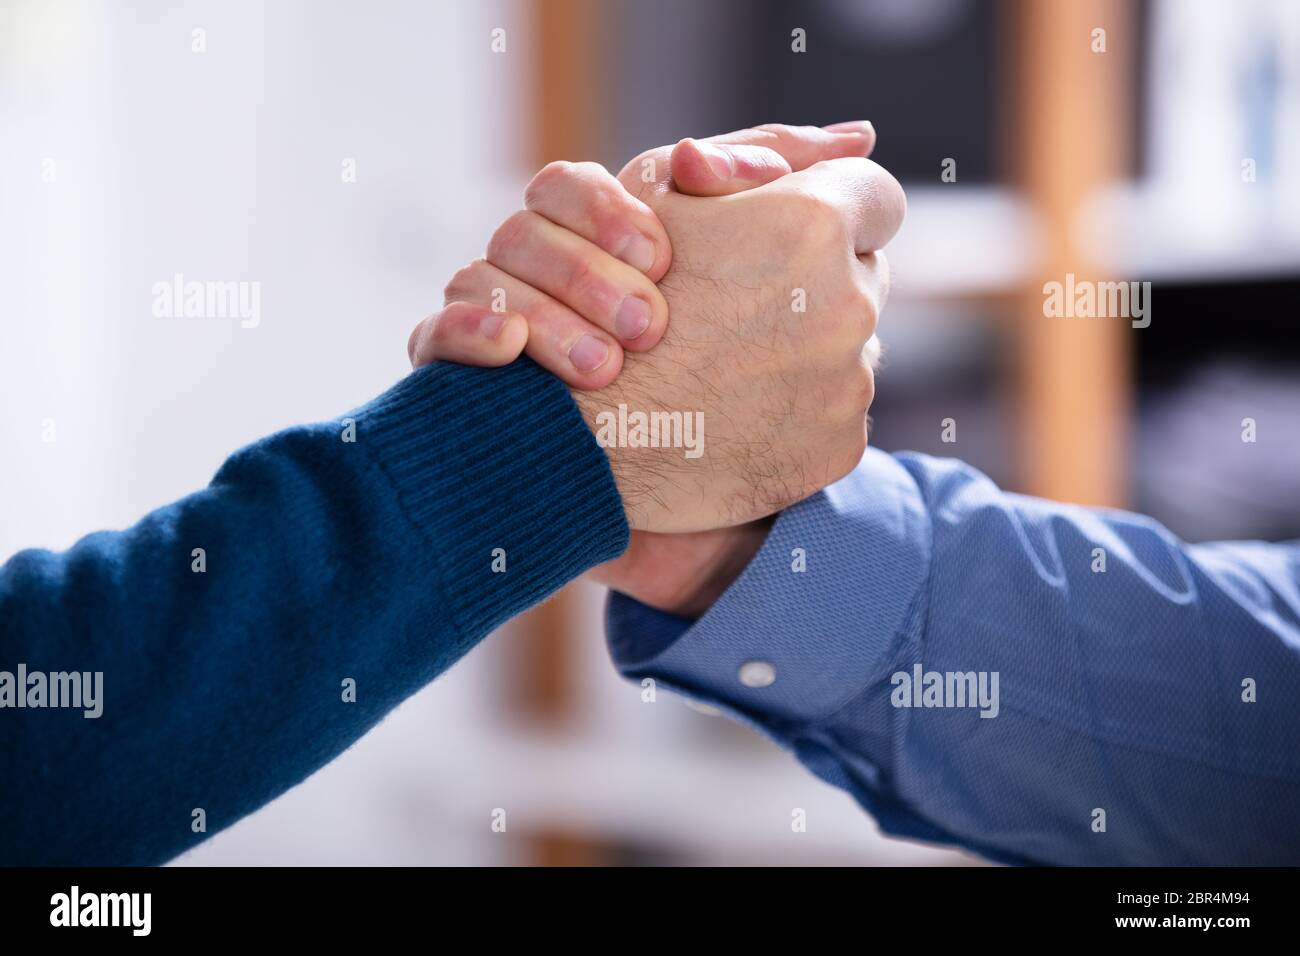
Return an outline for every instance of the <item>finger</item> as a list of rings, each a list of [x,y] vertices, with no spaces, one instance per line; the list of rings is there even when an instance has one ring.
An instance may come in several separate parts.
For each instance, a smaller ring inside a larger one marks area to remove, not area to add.
[[[576,234],[529,210],[511,216],[495,233],[487,246],[486,260],[504,272],[559,301],[590,322],[615,335],[626,349],[644,350],[656,345],[667,326],[669,306],[651,279]]]
[[[906,212],[906,198],[901,186],[890,173],[873,161],[863,158],[839,158],[816,163],[807,169],[793,173],[783,181],[778,188],[786,186],[823,197],[842,218],[852,237],[855,252],[860,256],[881,249],[898,231]]]
[[[671,153],[670,164],[675,188],[681,193],[699,196],[720,196],[748,190],[779,178],[791,172],[791,165],[778,153],[768,147],[720,144],[695,140],[687,138],[678,143]]]
[[[454,275],[446,290],[447,301],[457,301],[490,307],[497,305],[524,316],[529,329],[525,353],[569,385],[580,389],[598,389],[606,386],[616,378],[623,365],[623,350],[614,338],[553,298],[483,260],[477,260]]]
[[[482,367],[499,367],[513,362],[524,351],[529,332],[526,319],[518,313],[497,313],[484,306],[462,302],[454,302],[421,323],[413,333],[407,346],[413,369],[437,360]]]
[[[839,134],[854,133],[860,134],[865,143],[864,156],[870,156],[873,151],[877,141],[877,133],[872,122],[865,120],[856,120],[831,124],[823,127],[826,131]]]
[[[671,262],[671,245],[662,224],[648,206],[627,192],[616,178],[597,163],[553,162],[541,170],[525,190],[525,206],[561,227],[569,230],[646,275],[652,282],[656,282],[667,272]]]
[[[882,250],[857,256],[859,263],[858,276],[860,287],[869,297],[872,303],[875,315],[880,316],[883,312],[891,290],[892,273],[886,255]]]
[[[874,129],[868,121],[856,121],[847,123],[835,124],[837,128],[826,128],[780,124],[768,124],[707,138],[706,142],[731,145],[745,145],[765,147],[779,153],[796,172],[822,160],[846,157],[866,157],[874,147],[876,138]]]
[[[863,327],[867,340],[862,352],[862,359],[873,369],[877,367],[881,352],[879,340],[876,336],[879,320],[883,316],[890,289],[890,268],[883,252],[875,252],[857,257],[859,265],[855,272],[855,283],[864,301],[863,316],[866,321]]]
[[[704,142],[720,145],[765,147],[776,152],[796,171],[822,160],[850,156],[866,157],[874,148],[876,137],[873,125],[866,121],[852,121],[825,128],[771,124],[739,130],[707,138]],[[650,202],[675,182],[670,160],[673,147],[660,147],[645,152],[633,159],[619,172],[617,179],[630,194]]]
[[[881,364],[883,352],[883,347],[878,337],[874,336],[867,341],[862,350],[862,360],[874,371],[879,369]]]

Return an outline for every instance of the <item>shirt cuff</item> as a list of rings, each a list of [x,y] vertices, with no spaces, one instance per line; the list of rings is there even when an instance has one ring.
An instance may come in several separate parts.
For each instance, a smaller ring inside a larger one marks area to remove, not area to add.
[[[639,680],[649,677],[670,689],[724,709],[777,733],[820,721],[850,702],[875,680],[884,680],[904,643],[915,640],[921,622],[923,589],[930,561],[930,522],[914,479],[894,458],[873,448],[850,475],[780,515],[762,548],[742,574],[706,614],[694,622],[652,609],[620,594],[611,595],[607,616],[608,641],[613,662],[625,677]]]

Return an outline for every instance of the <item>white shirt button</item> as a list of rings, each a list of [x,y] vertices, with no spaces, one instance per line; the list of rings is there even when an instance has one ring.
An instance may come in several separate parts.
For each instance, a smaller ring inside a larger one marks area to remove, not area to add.
[[[770,662],[758,660],[744,662],[739,669],[738,676],[741,683],[748,687],[755,688],[762,688],[773,684],[776,678],[776,672],[774,667]]]

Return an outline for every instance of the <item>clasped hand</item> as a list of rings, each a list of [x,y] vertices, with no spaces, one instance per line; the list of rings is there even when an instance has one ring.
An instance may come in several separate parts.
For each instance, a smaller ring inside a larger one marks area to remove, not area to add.
[[[867,443],[866,414],[874,395],[875,329],[890,284],[882,248],[900,227],[907,203],[898,181],[868,157],[876,141],[870,123],[852,122],[824,128],[771,125],[651,150],[628,163],[616,178],[596,163],[551,163],[525,189],[525,207],[497,228],[483,257],[460,269],[445,288],[445,308],[417,325],[407,344],[413,366],[439,360],[486,366],[509,364],[524,353],[567,383],[594,433],[613,413],[680,428],[683,421],[700,424],[700,454],[687,456],[672,442],[612,441],[600,434],[634,535],[624,556],[593,571],[594,577],[653,606],[687,615],[703,613],[760,548],[771,516],[849,473],[861,458]]]

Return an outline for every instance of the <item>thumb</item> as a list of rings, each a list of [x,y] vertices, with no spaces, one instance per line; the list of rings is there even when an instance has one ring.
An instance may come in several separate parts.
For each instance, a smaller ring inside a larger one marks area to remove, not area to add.
[[[791,166],[781,154],[770,148],[761,146],[705,142],[688,138],[680,141],[671,153],[670,164],[675,189],[684,194],[698,196],[720,196],[745,191],[775,180],[791,172]]]
[[[447,361],[479,367],[497,367],[510,364],[522,353],[529,337],[529,329],[525,317],[516,313],[499,314],[479,305],[457,301],[419,323],[408,338],[408,356],[414,369],[435,361]]]

